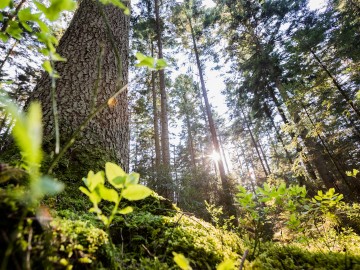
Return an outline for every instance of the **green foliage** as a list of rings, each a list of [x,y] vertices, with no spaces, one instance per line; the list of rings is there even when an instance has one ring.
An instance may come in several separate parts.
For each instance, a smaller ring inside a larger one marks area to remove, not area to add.
[[[216,270],[235,270],[236,268],[236,266],[235,261],[234,261],[230,259],[227,260],[226,260],[222,262],[217,266]]]
[[[54,266],[58,265],[62,265],[66,267],[66,269],[70,269],[70,266],[77,265],[84,267],[87,264],[91,264],[96,258],[99,253],[99,249],[103,248],[108,242],[108,235],[102,230],[95,227],[87,222],[81,221],[73,221],[65,219],[56,218],[51,224],[52,231],[47,260]]]
[[[359,172],[357,169],[353,169],[353,171],[346,171],[346,175],[352,177],[356,178],[356,177]]]
[[[36,40],[46,46],[38,51],[48,58],[43,64],[44,69],[53,77],[59,77],[53,69],[53,61],[66,61],[56,51],[55,46],[58,46],[58,41],[52,32],[50,26],[46,21],[41,18],[43,14],[48,20],[53,21],[57,20],[62,12],[75,10],[76,6],[76,2],[72,0],[51,0],[49,8],[40,2],[33,1],[39,12],[35,12],[29,7],[18,9],[12,5],[12,2],[2,2],[0,9],[10,8],[9,12],[4,14],[13,14],[14,17],[3,18],[5,31],[0,33],[0,38],[6,43],[11,37],[20,40],[23,38],[24,31],[33,35]]]
[[[129,8],[126,7],[121,1],[117,0],[100,0],[101,3],[105,5],[107,4],[111,4],[123,10],[125,15],[130,15],[130,11]]]
[[[258,187],[254,193],[248,191],[243,187],[239,187],[239,191],[237,198],[243,218],[239,220],[244,227],[253,227],[254,233],[251,237],[250,244],[253,248],[252,256],[261,251],[260,244],[264,240],[273,240],[273,237],[263,239],[266,236],[270,236],[274,233],[274,238],[280,241],[298,241],[312,245],[317,245],[320,250],[333,251],[349,242],[345,239],[349,235],[353,235],[352,230],[348,231],[346,229],[339,231],[336,229],[340,222],[339,216],[343,213],[342,209],[346,204],[342,202],[343,195],[335,192],[335,189],[330,189],[326,192],[320,191],[312,198],[308,198],[306,189],[297,185],[292,185],[288,187],[284,184],[277,186],[272,186],[266,183],[262,188]],[[347,211],[351,213],[355,211]]]
[[[173,254],[174,258],[173,258],[175,263],[183,270],[192,270],[192,268],[189,261],[183,254],[179,254],[175,252],[173,252]]]
[[[313,252],[310,251],[305,248],[300,248],[292,246],[283,246],[275,244],[269,246],[265,252],[261,254],[253,261],[245,263],[245,269],[263,270],[268,269],[290,269],[288,270],[297,269],[320,269],[324,270],[329,269],[360,269],[360,257],[358,256],[350,255],[345,252],[343,253],[335,253]]]
[[[49,21],[54,21],[58,19],[62,11],[73,11],[76,7],[76,2],[72,0],[50,0],[50,5],[51,6],[47,7],[43,4],[37,1],[33,1],[38,9],[43,12],[47,19],[51,20]]]
[[[206,201],[205,202],[206,210],[210,215],[212,223],[214,224],[216,228],[220,228],[225,230],[234,229],[235,229],[233,222],[235,218],[236,217],[232,216],[228,218],[224,218],[223,207],[216,207],[216,205],[210,204]]]
[[[108,228],[117,213],[123,215],[131,213],[134,210],[129,206],[122,209],[118,210],[119,204],[122,198],[124,198],[130,201],[142,200],[149,196],[152,192],[150,189],[142,185],[138,184],[139,178],[139,174],[135,173],[127,174],[116,164],[108,162],[105,166],[105,173],[108,181],[115,189],[107,188],[105,185],[105,177],[104,172],[100,171],[95,174],[92,170],[88,174],[87,178],[82,178],[87,188],[81,187],[79,189],[88,196],[93,205],[93,207],[88,211],[96,213],[98,217],[104,224]],[[114,203],[111,213],[109,217],[105,216],[99,206],[100,200],[105,200]],[[116,190],[116,189],[120,189],[120,193]]]
[[[156,59],[152,57],[143,55],[139,52],[137,52],[136,55],[136,57],[139,62],[139,63],[134,66],[139,67],[140,67],[144,66],[152,70],[159,70],[164,69],[167,65],[166,61],[163,59]]]
[[[62,184],[48,176],[43,176],[40,171],[40,168],[42,160],[42,151],[41,147],[42,141],[42,125],[41,121],[42,117],[40,104],[36,103],[32,103],[30,106],[27,114],[21,112],[19,107],[9,99],[5,97],[0,97],[0,102],[7,113],[11,116],[15,123],[12,132],[15,142],[19,148],[24,162],[22,166],[28,174],[30,182],[28,191],[23,195],[22,191],[19,195],[19,199],[29,202],[30,204],[35,203],[45,195],[54,195],[62,191],[64,187]]]

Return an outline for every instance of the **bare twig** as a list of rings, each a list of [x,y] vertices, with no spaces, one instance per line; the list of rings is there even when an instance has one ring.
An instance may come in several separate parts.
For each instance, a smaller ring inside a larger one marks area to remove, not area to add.
[[[26,270],[30,270],[31,269],[31,265],[30,256],[32,248],[31,243],[32,242],[33,230],[31,226],[30,228],[28,238],[27,248],[26,257]]]
[[[240,265],[239,270],[242,270],[244,264],[247,256],[249,252],[248,248],[246,251],[245,249],[245,251],[241,260],[241,261]]]

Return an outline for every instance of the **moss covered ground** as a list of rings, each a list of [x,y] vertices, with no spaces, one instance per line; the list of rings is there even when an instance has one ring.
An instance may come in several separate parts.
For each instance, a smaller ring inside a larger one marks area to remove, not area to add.
[[[249,252],[242,265],[242,269],[360,269],[360,238],[352,229],[336,228],[329,229],[329,233],[318,238],[309,238],[304,241],[283,235],[270,241],[260,239],[261,243],[256,254],[251,254],[254,243],[249,229],[222,226],[205,221],[190,213],[183,212],[170,202],[154,193],[146,199],[134,202],[122,201],[121,208],[132,204],[134,211],[126,215],[117,215],[108,229],[97,219],[95,214],[88,211],[91,206],[87,197],[77,189],[83,183],[64,173],[61,180],[66,183],[65,190],[56,196],[46,197],[38,204],[31,207],[17,200],[25,188],[16,181],[11,180],[0,186],[0,256],[3,269],[181,269],[174,261],[173,252],[184,255],[193,269],[239,269],[244,253]],[[108,214],[111,210],[111,204],[106,202],[102,206],[102,211]],[[225,261],[231,261],[228,266],[218,266]]]

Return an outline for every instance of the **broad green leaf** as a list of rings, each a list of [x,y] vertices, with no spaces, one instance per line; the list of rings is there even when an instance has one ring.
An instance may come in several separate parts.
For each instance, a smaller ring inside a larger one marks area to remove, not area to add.
[[[82,186],[81,187],[80,185],[79,190],[89,197],[91,197],[91,192],[90,194],[89,190]]]
[[[115,164],[110,162],[107,162],[105,165],[105,170],[106,176],[110,184],[114,186],[116,188],[122,188],[125,182],[127,174],[124,172],[122,168]]]
[[[32,14],[30,8],[26,8],[19,11],[18,16],[20,21],[23,26],[27,31],[32,32],[32,28],[27,24],[27,21],[38,21],[38,18],[39,20],[41,14],[40,13]]]
[[[89,190],[82,186],[78,188],[80,189],[79,190],[89,197],[90,201],[93,203],[94,207],[89,210],[91,212],[101,212],[100,208],[99,210],[97,204],[100,202],[101,202],[101,197],[97,194],[94,192],[89,192]]]
[[[9,36],[5,34],[0,32],[0,39],[5,43],[9,40]]]
[[[139,52],[137,52],[135,56],[136,56],[137,60],[141,61],[145,59],[146,58],[148,57]]]
[[[37,22],[39,26],[42,33],[43,34],[45,34],[50,33],[50,29],[47,25],[47,24],[40,20],[37,21]]]
[[[43,195],[54,195],[60,193],[64,188],[64,184],[58,181],[47,176],[44,176],[40,178],[39,181],[34,182],[33,186],[32,187],[34,193],[37,193]]]
[[[189,261],[183,254],[179,254],[175,252],[172,252],[172,253],[174,257],[173,259],[176,264],[183,270],[192,270],[192,268]]]
[[[54,73],[52,72],[54,71],[50,61],[46,60],[42,65],[42,66],[44,69],[46,71],[50,74]]]
[[[2,14],[0,12],[0,21],[3,21],[4,18]]]
[[[51,58],[53,61],[66,61],[66,58],[61,57],[58,53],[52,53]]]
[[[41,145],[42,137],[41,108],[40,104],[35,102],[30,105],[28,114],[26,115],[18,110],[17,106],[9,100],[6,99],[1,101],[6,105],[6,110],[10,113],[12,117],[15,121],[15,125],[12,131],[16,144],[18,145],[20,149],[25,161],[30,167],[29,169],[33,170],[33,169],[37,170],[35,167],[39,166],[42,156]]]
[[[165,68],[167,66],[167,62],[163,59],[158,59],[156,63],[156,68],[157,70]]]
[[[118,198],[118,193],[113,189],[106,188],[105,186],[99,186],[99,193],[102,199],[116,203],[118,202],[119,196]]]
[[[95,192],[91,192],[89,198],[91,202],[92,202],[94,206],[97,206],[101,201],[101,197]]]
[[[28,135],[29,142],[28,140],[27,146],[31,149],[29,152],[29,157],[27,157],[29,161],[29,162],[33,162],[39,164],[41,163],[42,156],[42,152],[41,148],[42,144],[42,120],[41,105],[38,103],[32,103],[30,106],[28,113],[27,120],[27,124],[26,122]]]
[[[219,264],[216,268],[216,270],[233,270],[237,269],[235,267],[235,262],[233,261],[234,260],[228,259],[224,261]]]
[[[129,200],[132,201],[137,200],[141,200],[149,196],[152,192],[153,191],[145,186],[136,184],[137,185],[131,185],[124,189],[121,194],[124,198]]]
[[[14,21],[10,21],[8,26],[6,30],[6,32],[14,38],[20,40],[22,36],[20,35],[24,32],[23,31],[19,26],[18,22]]]
[[[8,7],[10,4],[11,0],[1,0],[0,3],[0,9],[2,9]]]
[[[155,68],[154,67],[155,61],[155,59],[151,57],[147,57],[141,61],[137,64],[134,66],[139,67],[145,66],[151,69]]]
[[[139,52],[137,52],[136,55],[137,60],[139,60],[139,63],[134,66],[139,67],[145,66],[151,69],[154,69],[155,61],[156,60],[152,57],[146,56]]]
[[[30,8],[23,8],[25,9],[21,9],[18,14],[19,19],[21,22],[26,21],[37,21],[40,17],[41,14],[40,13],[36,13],[32,14]]]
[[[47,18],[51,21],[54,21],[58,19],[62,11],[71,11],[75,9],[77,5],[75,1],[71,0],[50,0],[50,5],[48,8],[43,4],[37,1],[33,1],[38,9],[43,12],[46,17]]]
[[[86,184],[88,188],[91,192],[99,185],[103,185],[105,182],[104,175],[102,171],[99,171],[99,172],[95,174],[91,177],[90,178],[86,178],[85,184]]]
[[[118,211],[119,214],[124,214],[122,215],[128,214],[132,212],[133,212],[133,208],[130,206],[128,206]]]
[[[127,175],[125,184],[127,185],[131,185],[138,184],[140,176],[141,175],[135,172],[130,173],[129,175]]]

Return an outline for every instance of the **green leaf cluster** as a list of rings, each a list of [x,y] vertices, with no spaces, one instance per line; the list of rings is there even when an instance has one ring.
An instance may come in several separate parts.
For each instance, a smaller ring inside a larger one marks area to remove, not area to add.
[[[42,19],[43,14],[47,20],[53,21],[57,20],[63,11],[73,11],[77,7],[75,0],[51,0],[49,8],[40,2],[34,1],[35,5],[40,12],[35,12],[29,7],[18,10],[12,6],[11,2],[2,2],[0,9],[9,8],[10,10],[9,14],[13,14],[15,16],[7,18],[3,16],[0,19],[5,26],[4,32],[0,32],[0,38],[3,42],[7,42],[10,37],[21,40],[24,32],[31,33],[37,40],[46,46],[38,51],[48,58],[42,65],[45,70],[53,77],[57,78],[60,76],[54,71],[53,64],[54,61],[66,61],[56,51],[55,47],[58,45],[58,40],[53,34],[51,29],[44,19]]]
[[[156,59],[152,57],[143,55],[142,53],[138,52],[136,53],[136,57],[139,62],[139,63],[134,66],[139,67],[146,67],[152,70],[159,70],[163,69],[168,66],[167,65],[166,61],[163,59]]]
[[[43,4],[41,2],[35,1],[34,2],[36,6],[46,17],[48,19],[51,21],[54,21],[58,19],[60,15],[63,11],[73,11],[76,7],[77,6],[75,1],[71,0],[50,0],[50,5],[51,6],[47,7]]]
[[[152,193],[152,190],[138,183],[139,181],[139,174],[134,172],[128,174],[119,166],[113,163],[107,162],[105,165],[105,173],[102,171],[97,172],[96,174],[92,171],[89,172],[87,178],[82,178],[87,188],[83,187],[79,188],[84,194],[88,196],[93,205],[93,207],[88,211],[96,213],[99,219],[103,222],[106,227],[109,227],[116,214],[120,214],[124,215],[132,212],[133,208],[129,206],[122,209],[118,209],[120,201],[124,198],[130,201],[135,201],[144,199]],[[108,218],[102,211],[99,207],[99,203],[103,200],[114,203],[111,214]],[[114,188],[109,188],[105,186],[105,175],[108,183]]]
[[[319,231],[316,237],[320,238],[325,242],[326,247],[331,237],[340,237],[341,235],[336,233],[332,228],[338,223],[336,214],[343,204],[343,195],[338,193],[332,188],[325,192],[320,190],[313,198],[307,197],[307,192],[305,186],[291,185],[288,188],[284,183],[277,186],[266,183],[261,187],[256,188],[254,192],[247,191],[244,187],[238,187],[237,202],[243,217],[240,221],[245,226],[251,226],[255,231],[252,241],[253,249],[253,255],[259,247],[263,235],[270,235],[268,227],[276,222],[276,226],[280,226],[289,230],[293,233],[293,237],[301,239],[315,238],[311,233],[315,230]],[[275,234],[274,228],[269,229]]]

